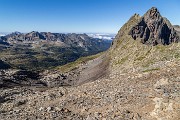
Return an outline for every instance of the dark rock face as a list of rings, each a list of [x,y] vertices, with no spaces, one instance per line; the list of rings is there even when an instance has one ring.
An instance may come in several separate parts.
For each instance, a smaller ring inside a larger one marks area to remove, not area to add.
[[[160,44],[167,45],[173,42],[179,42],[179,36],[178,36],[176,31],[167,19],[162,17],[159,12],[157,8],[153,7],[151,9],[147,11],[147,12],[141,19],[138,24],[131,29],[129,33],[135,41],[137,37],[138,38],[141,38],[141,42],[144,44],[150,44],[155,45]]]
[[[9,45],[9,43],[4,40],[6,40],[5,37],[1,36],[3,37],[0,37],[0,44],[5,45]]]
[[[7,69],[11,68],[11,66],[3,61],[1,59],[0,62],[0,69]]]

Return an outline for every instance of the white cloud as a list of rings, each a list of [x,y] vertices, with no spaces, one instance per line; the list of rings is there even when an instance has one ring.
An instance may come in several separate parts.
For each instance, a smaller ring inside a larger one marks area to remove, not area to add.
[[[104,34],[88,34],[90,37],[97,38],[105,40],[112,40],[115,36],[116,35]]]
[[[4,34],[0,34],[0,36],[6,36]]]

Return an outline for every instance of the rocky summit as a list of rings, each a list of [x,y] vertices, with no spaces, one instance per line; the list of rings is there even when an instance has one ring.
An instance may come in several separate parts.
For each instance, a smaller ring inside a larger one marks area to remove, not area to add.
[[[178,42],[180,41],[179,36],[178,36],[176,31],[167,19],[162,17],[160,13],[157,8],[153,7],[151,9],[147,11],[143,17],[142,15],[142,17],[138,23],[131,29],[129,34],[130,34],[135,41],[137,38],[141,38],[141,42],[144,44],[150,44],[155,45],[160,44],[167,45],[172,43],[173,42]]]
[[[37,119],[44,120],[44,119],[51,120],[180,120],[180,84],[180,44],[175,34],[176,32],[160,14],[156,8],[151,8],[142,18],[137,14],[133,15],[121,28],[115,38],[110,49],[100,54],[81,58],[74,62],[45,71],[39,73],[38,75],[33,72],[27,72],[14,70],[2,70],[1,73],[6,81],[5,87],[0,88],[0,119],[5,120],[33,120]],[[25,76],[28,80],[34,79],[32,83],[37,83],[35,78],[40,78],[38,83],[44,83],[44,86],[36,86],[32,84],[28,84],[17,86],[11,86],[7,87],[12,78],[15,83],[23,83],[27,80],[21,81]],[[20,78],[19,82],[16,80],[18,74],[21,74]],[[154,27],[150,27],[150,23],[153,23]],[[166,35],[163,30],[168,30]],[[31,74],[35,77],[31,79]],[[172,37],[174,33],[175,37]]]

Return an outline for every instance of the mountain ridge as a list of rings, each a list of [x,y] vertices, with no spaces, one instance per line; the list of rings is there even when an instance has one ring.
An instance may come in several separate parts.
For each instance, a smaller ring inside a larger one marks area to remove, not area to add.
[[[135,41],[137,37],[143,38],[141,40],[141,42],[144,44],[150,44],[155,45],[160,44],[167,45],[172,43],[173,42],[179,42],[179,37],[176,32],[176,31],[171,24],[167,19],[168,18],[163,18],[159,12],[157,8],[153,7],[145,13],[141,18],[141,19],[138,23],[138,24],[134,26],[131,30],[129,34],[133,36],[132,37]]]
[[[15,32],[2,37],[0,38],[4,41],[8,42],[8,43],[20,41],[22,42],[29,41],[27,42],[38,41],[44,41],[63,42],[68,45],[72,45],[71,46],[74,44],[78,44],[76,43],[79,42],[79,46],[85,48],[87,44],[93,44],[94,39],[95,40],[97,41],[104,42],[100,39],[97,39],[90,37],[86,34],[82,34],[68,33],[67,34],[61,33],[42,32],[32,31],[33,32],[25,33]]]
[[[86,72],[85,77],[91,81],[79,86],[69,87],[60,87],[58,86],[50,88],[34,88],[36,87],[28,88],[25,87],[8,89],[4,91],[1,89],[0,93],[2,97],[3,104],[1,106],[3,115],[0,118],[4,119],[8,117],[12,119],[24,119],[28,117],[30,119],[76,119],[97,120],[95,119],[108,120],[173,120],[177,120],[180,118],[179,113],[180,100],[179,95],[180,66],[179,68],[180,60],[180,43],[173,42],[167,45],[161,44],[154,45],[152,44],[148,45],[141,42],[141,37],[137,34],[135,41],[129,33],[133,28],[134,26],[138,25],[142,18],[137,14],[135,14],[122,26],[115,38],[110,49],[103,53],[87,60],[87,61],[83,59],[63,67],[70,70],[69,73],[73,76],[67,79],[71,82],[76,80],[76,75],[82,74],[84,69]],[[62,77],[63,81],[66,76],[53,68],[54,72],[53,74],[51,70],[48,74],[44,73],[45,75],[49,75],[49,78],[58,78],[47,81],[50,84],[61,82],[60,81]],[[93,78],[95,74],[100,75],[98,78]],[[11,101],[5,102],[11,97]],[[12,114],[10,113],[18,113],[18,115]],[[105,72],[105,74],[98,74]],[[11,93],[13,91],[16,93]]]

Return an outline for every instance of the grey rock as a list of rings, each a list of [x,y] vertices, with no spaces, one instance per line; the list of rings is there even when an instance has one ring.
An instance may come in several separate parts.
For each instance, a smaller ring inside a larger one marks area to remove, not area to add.
[[[180,42],[179,37],[176,30],[173,27],[169,21],[165,18],[163,18],[157,8],[153,7],[149,10],[148,10],[138,23],[138,24],[133,27],[130,31],[129,33],[135,41],[137,38],[141,38],[141,42],[144,44],[156,45],[159,44],[167,45],[172,43],[173,42]]]

